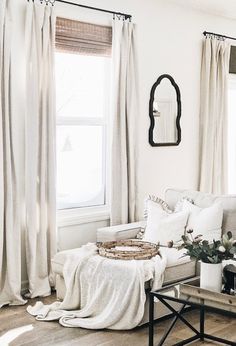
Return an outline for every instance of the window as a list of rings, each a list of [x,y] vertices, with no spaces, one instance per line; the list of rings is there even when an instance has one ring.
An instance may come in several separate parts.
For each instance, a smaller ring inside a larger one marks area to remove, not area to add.
[[[93,34],[97,33],[96,26],[101,31],[103,27],[64,19],[57,20],[56,53],[55,61],[56,69],[56,100],[57,128],[57,199],[58,209],[67,209],[105,205],[107,201],[106,195],[107,189],[107,153],[109,116],[108,118],[109,103],[110,55],[108,49],[111,45],[107,45],[104,51],[104,45],[100,45],[102,39],[96,40]],[[86,40],[86,33],[92,33],[91,26],[94,33]],[[62,27],[64,31],[62,35],[59,34]],[[82,38],[81,44],[79,34]]]
[[[229,82],[228,99],[228,192],[234,194],[236,194],[236,154],[235,147],[236,149],[236,92],[236,75],[234,74],[230,74]]]

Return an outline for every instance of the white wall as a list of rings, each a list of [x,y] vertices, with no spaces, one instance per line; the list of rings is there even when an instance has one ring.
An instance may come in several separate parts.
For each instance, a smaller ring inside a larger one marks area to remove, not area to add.
[[[86,0],[80,0],[79,3],[125,12],[133,15],[133,21],[137,26],[137,51],[139,79],[139,105],[140,113],[137,119],[138,132],[138,165],[137,169],[138,181],[138,205],[140,217],[142,216],[143,200],[146,195],[150,193],[163,197],[166,187],[187,188],[195,189],[197,185],[198,153],[198,128],[201,46],[202,34],[204,30],[236,36],[236,22],[225,18],[206,14],[176,5],[166,0],[148,0],[144,1],[130,0]],[[167,73],[173,76],[180,88],[182,99],[182,115],[181,119],[182,141],[178,147],[151,147],[148,142],[148,131],[149,125],[148,106],[150,90],[152,85],[159,75]],[[23,71],[24,14],[27,0],[11,0],[14,5],[14,25],[15,29],[14,42],[14,49],[17,54],[13,61],[14,67],[16,123],[20,132],[22,131],[22,121],[24,114]],[[59,245],[61,249],[80,246],[83,242],[95,240],[96,228],[107,224],[107,220],[99,220],[99,224],[93,223],[86,225],[63,227],[59,229]],[[56,7],[58,15],[74,19],[106,24],[111,22],[112,16],[57,3]],[[23,135],[18,135],[19,147],[23,142]],[[27,279],[23,271],[23,278]]]

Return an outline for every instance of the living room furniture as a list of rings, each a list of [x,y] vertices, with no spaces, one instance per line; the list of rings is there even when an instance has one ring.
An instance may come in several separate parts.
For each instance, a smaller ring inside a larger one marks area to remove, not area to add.
[[[165,194],[165,200],[168,204],[170,208],[174,209],[175,205],[184,197],[187,197],[193,200],[195,205],[203,208],[211,206],[214,202],[221,202],[223,207],[223,221],[222,228],[223,234],[230,230],[236,238],[236,195],[215,196],[210,194],[206,194],[201,192],[188,190],[168,189]],[[164,278],[164,286],[178,282],[196,276],[198,273],[198,268],[195,263],[186,258],[184,259],[170,259],[170,260],[166,268]],[[137,222],[123,225],[101,228],[97,230],[97,242],[111,241],[135,238],[146,226],[146,221]],[[63,299],[65,294],[65,284],[63,276],[63,267],[67,257],[79,250],[75,249],[58,252],[52,260],[52,267],[53,271],[56,275],[56,289],[58,299]],[[170,313],[169,310],[160,303],[155,303],[154,318],[157,319]],[[149,319],[149,307],[148,300],[147,298],[143,319],[140,324],[148,323]],[[150,282],[146,282],[145,287],[147,294],[147,296],[150,289]],[[174,303],[175,307],[177,307],[178,303]]]
[[[236,316],[236,297],[221,293],[217,293],[199,288],[199,281],[201,280],[195,278],[184,282],[171,285],[162,288],[156,291],[150,292],[149,297],[150,306],[149,315],[149,346],[153,346],[154,305],[155,305],[155,298],[172,312],[174,316],[172,321],[159,342],[158,346],[163,345],[168,336],[174,327],[177,321],[181,320],[187,327],[193,331],[194,335],[173,345],[174,346],[186,345],[194,341],[199,340],[203,341],[206,340],[211,340],[226,345],[236,346],[236,342],[220,338],[214,335],[210,335],[205,332],[205,311],[208,310],[218,313],[231,316],[235,318]],[[200,329],[198,330],[188,322],[182,314],[185,308],[189,306],[196,309],[197,314],[199,309],[199,315]],[[180,309],[177,311],[170,302],[176,302],[181,304]]]

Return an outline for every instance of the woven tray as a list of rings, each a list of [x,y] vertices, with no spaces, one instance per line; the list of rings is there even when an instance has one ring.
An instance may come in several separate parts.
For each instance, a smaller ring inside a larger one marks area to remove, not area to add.
[[[119,241],[106,242],[98,244],[98,253],[102,256],[108,258],[122,260],[145,260],[150,259],[155,256],[159,254],[158,246],[155,244],[147,242],[134,240],[121,240]]]

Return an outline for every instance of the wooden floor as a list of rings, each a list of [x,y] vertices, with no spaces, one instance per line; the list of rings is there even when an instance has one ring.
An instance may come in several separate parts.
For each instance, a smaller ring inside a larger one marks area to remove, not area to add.
[[[45,345],[50,346],[54,345],[59,346],[139,346],[148,345],[148,327],[143,327],[130,331],[112,331],[108,330],[98,331],[94,331],[77,328],[65,328],[60,326],[58,322],[38,322],[26,312],[26,305],[17,307],[5,307],[0,310],[0,346],[41,346]],[[207,332],[236,342],[236,319],[227,318],[219,315],[207,314],[206,327]],[[165,345],[172,346],[182,339],[192,335],[190,331],[180,322],[179,322],[167,341]],[[163,331],[170,321],[167,320],[156,324],[155,329],[155,344],[159,340]],[[198,328],[198,318],[196,310],[184,315]],[[51,296],[43,299],[44,303],[49,304],[55,300],[55,296]],[[196,342],[191,345],[216,345],[216,343],[204,342],[206,343]],[[33,299],[30,303],[32,305],[37,300]]]

